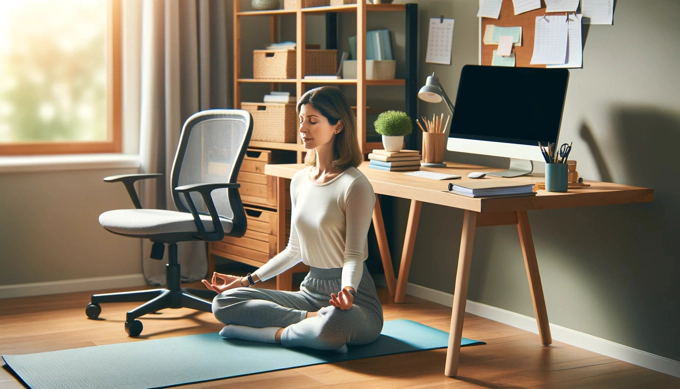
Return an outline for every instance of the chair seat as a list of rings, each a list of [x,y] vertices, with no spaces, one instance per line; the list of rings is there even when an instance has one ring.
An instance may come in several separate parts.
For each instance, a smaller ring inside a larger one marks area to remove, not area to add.
[[[122,210],[113,210],[102,213],[99,218],[100,225],[109,231],[125,236],[148,237],[167,235],[188,234],[198,233],[198,229],[191,213],[165,210],[151,209],[124,209]],[[209,215],[199,215],[202,221],[205,229],[209,232],[214,230],[212,219]],[[234,226],[230,220],[221,218],[221,223],[224,230],[225,234],[229,234]]]

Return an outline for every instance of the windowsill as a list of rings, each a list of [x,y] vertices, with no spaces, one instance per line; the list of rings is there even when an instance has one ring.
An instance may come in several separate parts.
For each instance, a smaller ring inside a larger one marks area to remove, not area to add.
[[[0,173],[16,173],[35,172],[89,170],[96,169],[140,168],[140,160],[139,155],[123,154],[76,154],[72,155],[27,156],[6,156],[0,157]]]

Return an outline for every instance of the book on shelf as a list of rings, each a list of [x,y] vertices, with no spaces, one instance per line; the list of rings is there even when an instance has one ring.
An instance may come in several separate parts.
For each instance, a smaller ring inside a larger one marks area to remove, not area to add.
[[[366,60],[394,60],[392,53],[390,32],[386,29],[366,31]],[[357,59],[356,50],[356,36],[349,37],[349,43],[352,59]]]
[[[397,151],[388,151],[384,149],[375,149],[371,152],[374,154],[396,157],[399,156],[409,156],[420,155],[420,152],[417,150],[410,150],[404,149]]]
[[[284,41],[286,42],[282,42],[274,43],[270,44],[265,47],[266,50],[295,50],[296,46],[296,42],[288,41]]]
[[[395,161],[388,162],[375,160],[371,160],[369,164],[371,165],[378,166],[387,167],[410,166],[415,166],[419,167],[420,165],[420,161],[418,160]]]
[[[386,162],[399,161],[420,161],[421,158],[419,154],[408,155],[402,156],[389,156],[372,153],[368,154],[368,160],[373,160]]]
[[[291,96],[289,92],[285,92],[273,91],[268,94],[264,96],[264,103],[297,103],[297,96]]]
[[[507,196],[512,196],[535,195],[534,188],[535,183],[528,183],[524,182],[520,183],[511,180],[499,181],[494,180],[492,181],[479,181],[456,184],[450,183],[448,187],[450,192],[453,193],[470,197],[484,197]]]
[[[369,164],[369,168],[387,171],[400,171],[398,172],[407,171],[413,171],[421,169],[419,164],[415,165],[405,166],[394,166],[388,167],[375,164],[373,163],[376,161],[371,161]]]

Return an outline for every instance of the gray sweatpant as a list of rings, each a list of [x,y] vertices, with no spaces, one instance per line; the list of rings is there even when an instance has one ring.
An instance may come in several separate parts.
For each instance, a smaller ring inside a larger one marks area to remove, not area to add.
[[[212,310],[216,318],[226,325],[233,324],[259,328],[264,327],[284,327],[280,342],[286,347],[305,347],[322,350],[335,350],[347,344],[352,345],[366,344],[376,340],[382,330],[383,320],[382,308],[377,295],[375,285],[364,264],[363,275],[352,307],[348,310],[341,310],[329,304],[331,292],[337,295],[341,288],[341,268],[333,269],[321,269],[312,267],[300,286],[300,291],[296,292],[260,289],[256,288],[236,288],[224,292],[214,297]],[[318,312],[318,316],[304,319],[308,312]]]

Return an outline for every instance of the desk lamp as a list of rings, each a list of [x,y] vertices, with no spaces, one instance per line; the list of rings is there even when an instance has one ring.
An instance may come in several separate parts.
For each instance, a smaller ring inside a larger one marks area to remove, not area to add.
[[[442,87],[439,82],[439,79],[435,76],[435,72],[432,75],[427,77],[426,84],[420,89],[418,93],[418,97],[422,100],[429,103],[440,103],[443,99],[445,102],[452,115],[454,109],[453,105]]]
[[[440,103],[443,99],[452,115],[454,107],[451,102],[440,83],[434,72],[432,75],[427,77],[426,84],[418,91],[418,97],[422,100],[429,103]],[[439,163],[435,162],[431,163],[422,163],[423,166],[436,167],[444,167],[447,165],[443,162]],[[447,129],[443,128],[444,133]]]

